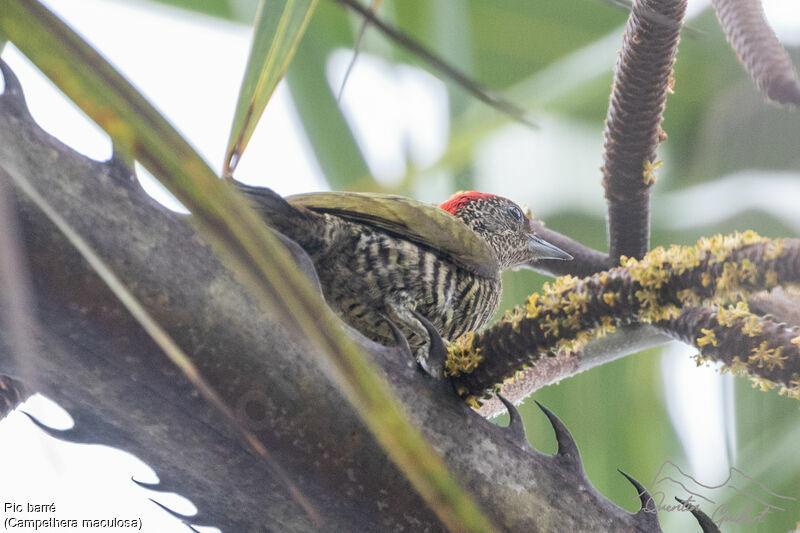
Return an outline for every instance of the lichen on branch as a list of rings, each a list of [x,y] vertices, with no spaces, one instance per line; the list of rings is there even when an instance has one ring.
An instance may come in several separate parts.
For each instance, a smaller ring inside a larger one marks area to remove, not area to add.
[[[800,239],[771,240],[749,232],[700,239],[695,246],[657,247],[640,260],[622,257],[620,267],[580,279],[569,276],[558,278],[552,285],[545,283],[542,293],[534,293],[524,305],[515,307],[498,323],[481,333],[470,333],[454,342],[446,367],[460,394],[473,404],[526,368],[536,365],[542,358],[579,357],[582,349],[590,340],[607,335],[618,327],[631,324],[651,324],[673,337],[698,346],[704,356],[733,365],[735,355],[746,364],[752,354],[757,357],[745,368],[749,374],[783,386],[786,394],[797,396],[795,370],[800,358],[791,328],[744,311],[749,298],[760,291],[800,281]],[[713,335],[726,339],[723,344],[714,345]],[[739,373],[744,368],[739,363],[734,370]],[[764,341],[764,349],[754,354]]]
[[[706,307],[686,307],[677,318],[658,325],[687,343],[691,343],[700,349],[698,364],[705,360],[718,361],[723,363],[722,371],[749,378],[762,390],[769,390],[779,386],[779,393],[795,398],[800,399],[800,328],[777,322],[773,319],[751,313],[745,301],[741,301],[736,304],[714,310]]]

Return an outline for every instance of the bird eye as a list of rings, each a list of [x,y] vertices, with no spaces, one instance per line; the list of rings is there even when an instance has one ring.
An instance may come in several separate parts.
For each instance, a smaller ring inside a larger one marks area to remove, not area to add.
[[[517,205],[511,205],[507,208],[510,215],[514,220],[514,221],[519,223],[523,221],[524,215],[522,211]]]

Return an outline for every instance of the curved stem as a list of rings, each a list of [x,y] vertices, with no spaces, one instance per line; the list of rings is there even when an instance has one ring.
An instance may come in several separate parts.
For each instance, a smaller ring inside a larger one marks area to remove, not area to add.
[[[649,250],[649,188],[655,182],[656,146],[667,138],[661,127],[667,92],[671,91],[671,75],[686,7],[686,0],[636,0],[633,4],[615,73],[606,121],[604,151],[603,180],[608,207],[609,267],[614,266],[620,256],[641,257]]]
[[[800,81],[798,75],[786,50],[779,41],[767,21],[760,0],[713,0],[713,6],[728,41],[736,53],[740,61],[759,89],[771,99],[779,103],[800,106]]]

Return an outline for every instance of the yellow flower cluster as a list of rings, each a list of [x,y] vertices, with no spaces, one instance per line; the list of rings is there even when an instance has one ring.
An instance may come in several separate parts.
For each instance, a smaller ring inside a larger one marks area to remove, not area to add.
[[[539,293],[533,293],[529,297],[525,307],[526,311],[526,318],[532,319],[538,317],[543,307],[539,303],[540,297]]]
[[[755,244],[761,242],[770,241],[760,236],[752,230],[748,230],[743,233],[736,232],[725,236],[719,234],[709,238],[701,238],[697,244],[697,250],[702,254],[709,254],[714,256],[715,261],[720,262],[724,261],[730,254],[734,250],[746,245]],[[765,256],[765,259],[772,259],[778,256],[781,250],[774,250],[769,257]]]
[[[756,347],[752,349],[747,361],[743,361],[739,356],[733,357],[732,363],[723,368],[722,372],[728,371],[736,375],[750,375],[754,386],[767,391],[777,386],[774,382],[762,377],[752,377],[755,368],[766,368],[771,371],[777,368],[783,368],[788,356],[783,354],[783,347],[769,348],[767,341],[763,341]],[[717,322],[722,326],[727,328],[740,327],[742,334],[753,337],[763,334],[763,327],[757,315],[751,313],[746,302],[740,301],[735,305],[720,309],[717,314]],[[697,345],[701,347],[710,344],[717,347],[717,340],[713,331],[705,329],[700,329],[704,335],[697,339]],[[782,387],[781,394],[795,395],[799,392],[791,387]],[[797,337],[790,342],[800,345],[800,337]]]
[[[468,394],[468,389],[462,385],[457,386],[457,394],[462,397],[466,404],[473,409],[478,410],[482,405],[481,399],[475,395]]]
[[[721,373],[729,372],[735,376],[744,376],[748,375],[749,371],[749,367],[747,363],[741,360],[739,356],[732,357],[732,361],[729,365],[725,366],[721,369]]]
[[[770,370],[772,370],[776,367],[783,368],[783,363],[788,357],[782,355],[782,347],[772,348],[768,348],[768,344],[766,340],[757,347],[753,349],[747,363],[751,363],[761,368],[766,367]]]
[[[464,373],[471,373],[483,359],[480,348],[474,348],[475,333],[471,332],[467,332],[450,344],[448,350],[448,356],[445,365],[445,375],[450,376],[458,376]]]
[[[791,398],[800,399],[800,374],[794,373],[788,387],[781,387],[779,394],[784,395]]]
[[[503,320],[508,323],[512,324],[512,327],[515,331],[519,329],[519,325],[522,320],[526,317],[526,311],[523,307],[515,306],[514,308],[506,311]]]
[[[621,264],[641,287],[634,295],[640,306],[639,322],[649,323],[676,318],[681,311],[677,305],[661,303],[658,292],[672,277],[698,267],[705,261],[717,262],[726,260],[732,251],[742,246],[762,242],[770,242],[764,258],[778,257],[782,250],[782,241],[768,241],[752,231],[699,239],[696,246],[683,246],[657,247],[640,260],[622,257]],[[587,291],[576,290],[581,282],[578,278],[568,275],[556,279],[552,284],[544,283],[542,293],[532,293],[525,305],[507,312],[504,320],[517,330],[522,319],[537,319],[538,325],[546,339],[558,339],[554,350],[562,354],[576,353],[591,339],[603,336],[614,330],[614,322],[611,316],[603,317],[601,326],[582,331],[568,338],[557,338],[566,331],[580,330],[582,316],[586,311],[590,296]],[[751,314],[742,300],[741,283],[757,284],[758,269],[750,260],[744,259],[738,263],[726,263],[715,281],[710,273],[705,272],[700,280],[705,287],[714,286],[716,298],[711,303],[718,305],[739,300],[737,306],[721,310],[718,316],[719,324],[732,327],[734,319],[744,320],[743,331],[752,337],[762,332],[757,317]],[[697,305],[702,301],[694,289],[684,289],[677,295],[683,305]],[[620,300],[620,294],[607,290],[600,297],[605,304],[613,308]],[[704,335],[697,339],[699,346],[718,345],[713,331],[703,330]],[[607,285],[610,273],[604,272],[593,276],[594,281],[601,286]],[[773,282],[777,282],[776,274],[772,272]]]
[[[580,322],[581,313],[586,311],[588,297],[585,293],[572,291],[578,284],[579,279],[568,275],[556,279],[552,285],[548,283],[543,284],[543,297],[538,293],[533,293],[525,304],[526,318],[540,318],[540,325],[545,337],[556,337],[563,328],[578,329]],[[559,318],[558,313],[566,312],[567,318]]]
[[[696,306],[700,305],[701,301],[699,296],[694,289],[684,289],[677,292],[678,299],[681,301],[683,305],[692,306]]]
[[[751,231],[699,239],[695,246],[657,247],[641,259],[622,257],[620,262],[625,271],[600,272],[583,281],[568,275],[544,284],[541,293],[533,293],[523,305],[506,312],[504,319],[517,333],[522,320],[534,320],[544,338],[551,341],[539,349],[539,357],[554,353],[560,356],[569,356],[582,350],[588,342],[614,331],[618,325],[613,316],[601,316],[595,327],[587,327],[586,319],[597,320],[597,316],[586,317],[587,309],[605,305],[611,315],[624,304],[638,303],[639,310],[636,322],[650,323],[677,318],[681,308],[673,302],[664,303],[661,291],[671,280],[706,263],[716,268],[704,270],[699,279],[702,286],[681,290],[676,294],[681,306],[706,305],[719,308],[716,319],[719,325],[728,328],[739,327],[744,335],[754,337],[764,333],[759,317],[750,312],[745,301],[749,291],[757,287],[761,289],[776,286],[779,279],[774,269],[764,270],[763,261],[772,261],[783,253],[783,241],[766,239]],[[449,376],[456,376],[473,371],[484,358],[474,346],[475,335],[466,334],[451,344],[445,370]],[[769,348],[765,342],[746,357],[735,357],[723,370],[738,374],[753,374],[753,368],[782,368],[786,357],[780,348]],[[744,258],[736,262],[726,262],[737,248],[758,243],[766,243],[758,267],[752,260]],[[639,285],[632,296],[608,289],[609,281],[625,281],[626,272]],[[719,346],[715,328],[701,329],[702,335],[695,340],[698,347]],[[800,379],[792,385],[782,389],[780,393],[796,396],[800,393]],[[775,384],[763,378],[753,378],[756,386],[773,388]],[[645,167],[645,180],[659,165],[648,163]],[[800,347],[800,335],[791,341]],[[714,294],[708,299],[709,289]]]
[[[746,245],[762,242],[769,243],[764,259],[773,259],[781,254],[782,248],[782,241],[769,241],[751,230],[743,233],[737,232],[726,236],[718,235],[708,238],[701,238],[694,247],[673,245],[668,248],[657,247],[640,260],[625,257],[621,258],[621,265],[629,269],[634,280],[642,286],[642,290],[636,292],[636,296],[645,312],[643,318],[647,321],[659,320],[673,316],[674,311],[666,311],[658,308],[656,293],[673,275],[680,275],[689,270],[697,267],[705,260],[721,262],[728,258],[732,251]],[[745,259],[738,263],[725,263],[721,274],[716,281],[715,288],[717,292],[714,303],[733,301],[741,298],[740,286],[742,282],[753,284],[757,282],[758,272],[757,267],[749,260]],[[680,295],[683,303],[690,304],[697,301],[697,294],[690,290],[686,290]],[[700,279],[703,287],[710,287],[713,281],[711,273],[705,272]],[[766,274],[768,278],[767,283],[777,284],[777,274],[773,271]]]
[[[750,376],[749,378],[752,383],[753,388],[759,388],[762,392],[766,392],[776,387],[778,385],[771,380],[758,376]]]
[[[701,331],[704,335],[697,338],[696,341],[697,346],[701,347],[705,346],[709,344],[716,347],[718,345],[718,341],[715,334],[713,330],[702,328],[701,327]]]
[[[740,325],[742,333],[750,337],[763,333],[763,328],[757,316],[751,313],[746,302],[740,301],[735,306],[729,306],[726,308],[720,308],[717,315],[717,320],[720,325],[726,327],[732,327]]]
[[[657,181],[655,170],[663,165],[662,161],[651,162],[649,159],[645,159],[643,165],[643,182],[647,185],[653,185]]]
[[[718,311],[717,320],[721,326],[730,327],[735,326],[739,319],[746,318],[752,316],[749,310],[749,307],[745,301],[739,301],[734,308],[734,306],[729,306],[726,308],[722,308]]]
[[[557,341],[555,351],[560,356],[569,356],[577,353],[582,350],[587,343],[595,337],[596,329],[586,330],[578,331],[573,338],[562,338]]]

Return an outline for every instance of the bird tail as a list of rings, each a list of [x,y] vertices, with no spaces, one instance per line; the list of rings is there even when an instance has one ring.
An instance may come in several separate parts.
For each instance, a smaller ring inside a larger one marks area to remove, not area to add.
[[[270,188],[254,187],[229,179],[228,181],[235,186],[237,190],[252,202],[253,206],[269,226],[295,241],[304,248],[313,247],[322,234],[322,216],[302,206],[294,206]]]

